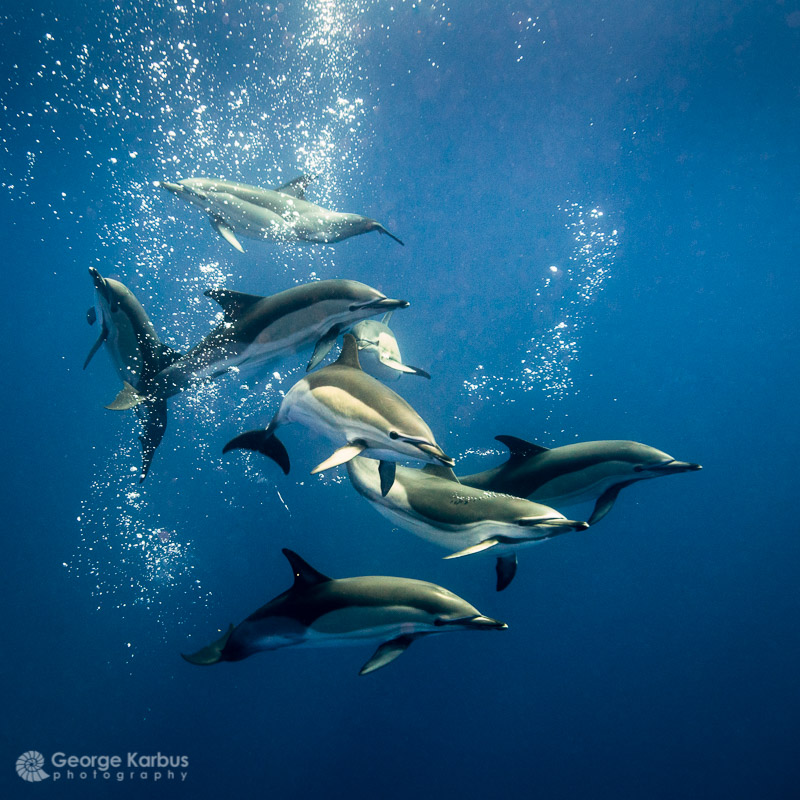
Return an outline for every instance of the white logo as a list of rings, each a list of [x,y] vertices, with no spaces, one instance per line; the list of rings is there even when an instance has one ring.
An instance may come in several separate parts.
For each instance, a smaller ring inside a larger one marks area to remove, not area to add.
[[[16,770],[19,776],[24,780],[31,782],[38,782],[50,777],[47,773],[42,770],[45,760],[43,755],[36,751],[31,750],[24,753],[16,760]]]

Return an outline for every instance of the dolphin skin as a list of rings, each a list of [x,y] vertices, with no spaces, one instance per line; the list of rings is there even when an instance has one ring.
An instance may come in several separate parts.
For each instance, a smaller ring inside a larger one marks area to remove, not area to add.
[[[341,645],[380,642],[377,649],[358,674],[367,674],[387,665],[401,654],[418,638],[458,630],[506,630],[506,624],[485,616],[463,599],[436,584],[405,578],[374,576],[332,579],[317,571],[291,550],[283,549],[294,575],[293,586],[253,613],[237,626],[231,625],[221,638],[191,655],[181,655],[185,660],[195,665],[209,665],[225,661],[239,661],[256,653],[287,647]]]
[[[134,294],[123,284],[113,279],[102,277],[94,267],[88,270],[94,282],[96,303],[86,314],[90,325],[100,321],[100,333],[84,364],[85,369],[99,348],[104,344],[114,367],[123,384],[138,392],[144,392],[150,381],[160,372],[180,357],[179,353],[161,342],[146,312]],[[135,409],[142,431],[139,438],[142,450],[142,466],[140,472],[140,483],[147,475],[156,449],[163,438],[167,423],[166,397],[148,397]],[[115,400],[108,408],[117,409]]]
[[[351,332],[356,339],[359,352],[359,359],[362,369],[371,375],[385,382],[395,381],[403,374],[412,374],[430,379],[430,375],[424,370],[403,363],[395,335],[387,325],[393,311],[388,311],[380,322],[376,320],[365,320],[354,326]]]
[[[505,463],[485,471],[460,477],[461,483],[472,487],[511,494],[558,507],[591,501],[596,503],[588,522],[593,525],[600,521],[612,508],[621,489],[637,481],[701,469],[700,464],[678,461],[658,449],[632,441],[620,440],[606,440],[578,443],[550,449],[510,436],[496,436],[508,448],[511,454]]]
[[[454,461],[441,450],[427,424],[405,400],[360,368],[356,341],[352,334],[345,334],[341,354],[335,363],[310,374],[294,385],[284,398],[279,409],[266,429],[246,431],[226,444],[223,453],[236,449],[254,450],[272,458],[288,475],[290,464],[287,451],[275,434],[278,427],[298,421],[341,445],[331,456],[312,470],[312,474],[340,465],[359,455],[379,460],[382,491],[386,493],[394,480],[395,462],[408,459],[453,466]]]
[[[225,319],[199,343],[157,376],[152,389],[159,395],[171,396],[196,381],[212,379],[234,368],[243,369],[257,368],[306,347],[316,345],[307,369],[312,369],[324,359],[340,333],[361,320],[384,311],[408,307],[408,301],[391,299],[375,289],[357,281],[337,279],[312,282],[296,286],[268,297],[246,294],[223,289],[208,290],[204,293],[221,305]]]
[[[304,195],[307,185],[313,180],[313,176],[302,176],[276,189],[264,189],[237,182],[202,178],[188,178],[175,183],[162,181],[157,184],[189,203],[199,207],[208,214],[212,227],[237,250],[244,252],[236,234],[267,241],[334,243],[359,234],[375,231],[387,235],[402,245],[402,241],[375,220],[356,214],[335,212],[306,201]]]
[[[501,591],[508,586],[516,573],[517,561],[516,550],[520,547],[541,542],[572,530],[586,530],[589,526],[585,522],[569,520],[552,508],[521,498],[462,485],[449,467],[429,465],[421,470],[397,466],[394,484],[386,495],[381,495],[378,469],[374,462],[364,458],[355,458],[347,463],[348,474],[354,488],[394,524],[438,545],[456,551],[445,558],[454,558],[489,550],[496,555],[497,590]]]

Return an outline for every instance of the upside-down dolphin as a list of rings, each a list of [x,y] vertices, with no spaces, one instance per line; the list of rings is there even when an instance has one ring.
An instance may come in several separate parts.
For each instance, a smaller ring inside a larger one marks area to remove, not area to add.
[[[513,579],[517,565],[516,551],[519,547],[540,542],[570,531],[588,529],[587,523],[569,520],[552,508],[521,498],[461,485],[451,469],[440,465],[428,465],[421,470],[397,466],[394,484],[386,495],[381,495],[378,468],[370,459],[354,458],[346,466],[352,485],[382,514],[398,526],[440,546],[457,551],[444,558],[455,558],[491,549],[496,556],[497,591],[505,589]]]
[[[456,630],[506,630],[506,624],[485,616],[460,597],[435,584],[406,578],[373,576],[331,579],[317,571],[291,550],[282,549],[294,573],[293,586],[263,606],[235,627],[232,623],[221,638],[191,655],[181,654],[184,659],[195,665],[209,665],[224,661],[239,661],[256,653],[285,647],[340,645],[381,642],[376,651],[358,673],[364,675],[387,665],[401,654],[418,638]]]
[[[382,381],[396,381],[403,373],[416,375],[430,379],[430,375],[425,370],[407,365],[403,363],[395,335],[388,326],[388,322],[393,312],[388,310],[380,322],[376,320],[364,320],[353,327],[352,332],[357,342],[362,369]]]
[[[700,464],[678,461],[658,449],[632,441],[610,440],[583,442],[549,449],[512,436],[494,437],[508,447],[511,455],[505,463],[491,469],[459,478],[462,484],[487,490],[507,493],[560,507],[595,500],[595,507],[588,521],[592,526],[600,521],[612,508],[620,490],[637,481],[701,469]]]
[[[255,450],[271,458],[288,474],[290,465],[287,451],[275,434],[278,427],[298,421],[342,446],[312,471],[312,475],[346,462],[360,454],[378,460],[383,495],[387,493],[394,480],[396,461],[409,459],[452,466],[455,462],[441,450],[427,424],[405,400],[360,368],[356,341],[352,334],[345,334],[339,359],[334,363],[308,375],[294,385],[283,399],[279,409],[266,429],[249,431],[239,435],[225,445],[223,452],[238,449]]]
[[[236,249],[244,252],[235,234],[263,240],[286,242],[304,241],[322,243],[334,243],[359,234],[374,231],[387,235],[402,245],[402,241],[375,220],[357,214],[336,212],[319,206],[305,200],[304,191],[314,176],[301,176],[275,189],[264,189],[236,182],[202,178],[188,178],[175,183],[162,181],[157,184],[189,203],[198,206],[208,214],[213,228]]]
[[[92,267],[88,269],[94,283],[96,303],[87,311],[87,320],[91,326],[99,320],[101,327],[100,333],[84,364],[85,369],[99,348],[104,344],[120,379],[135,391],[144,391],[152,378],[180,357],[179,353],[161,342],[146,312],[134,294],[119,281],[101,276],[97,269]],[[143,429],[139,437],[142,450],[142,463],[140,481],[145,480],[156,449],[162,440],[167,424],[166,397],[147,397],[135,411]],[[115,407],[114,403],[107,407]]]

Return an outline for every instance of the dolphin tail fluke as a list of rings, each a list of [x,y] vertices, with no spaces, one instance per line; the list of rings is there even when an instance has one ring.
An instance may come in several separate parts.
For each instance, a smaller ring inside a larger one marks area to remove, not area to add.
[[[372,656],[364,665],[360,670],[359,675],[365,675],[375,671],[385,666],[390,663],[403,653],[413,642],[419,635],[408,634],[397,637],[380,645]]]
[[[222,660],[221,653],[234,629],[234,625],[230,624],[226,633],[219,639],[193,654],[186,654],[180,653],[183,659],[192,664],[204,666],[215,664]]]
[[[142,464],[140,478],[140,483],[144,482],[150,468],[156,450],[163,438],[167,425],[167,400],[163,398],[151,399],[136,407],[136,412],[142,427],[142,432],[139,437],[142,451]]]
[[[118,394],[113,402],[104,407],[111,410],[128,410],[146,401],[146,396],[142,394],[129,383],[123,380],[123,388]]]
[[[264,430],[254,430],[243,433],[228,442],[223,449],[223,454],[232,450],[241,449],[255,451],[270,458],[278,464],[286,475],[290,472],[290,462],[288,454],[284,446],[272,431],[272,425]]]
[[[508,587],[512,581],[517,571],[517,557],[515,553],[497,557],[496,568],[497,581],[496,586],[497,592],[502,591]]]
[[[497,538],[489,538],[473,546],[461,550],[444,557],[445,560],[457,558],[478,553],[491,548],[501,543]]]

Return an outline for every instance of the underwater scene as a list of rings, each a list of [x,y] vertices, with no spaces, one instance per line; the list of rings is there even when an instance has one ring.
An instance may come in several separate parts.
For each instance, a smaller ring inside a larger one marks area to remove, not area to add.
[[[482,798],[796,798],[800,789],[800,526],[797,522],[800,245],[800,1],[356,0],[88,0],[84,2],[0,7],[0,223],[3,232],[4,518],[2,797]]]

